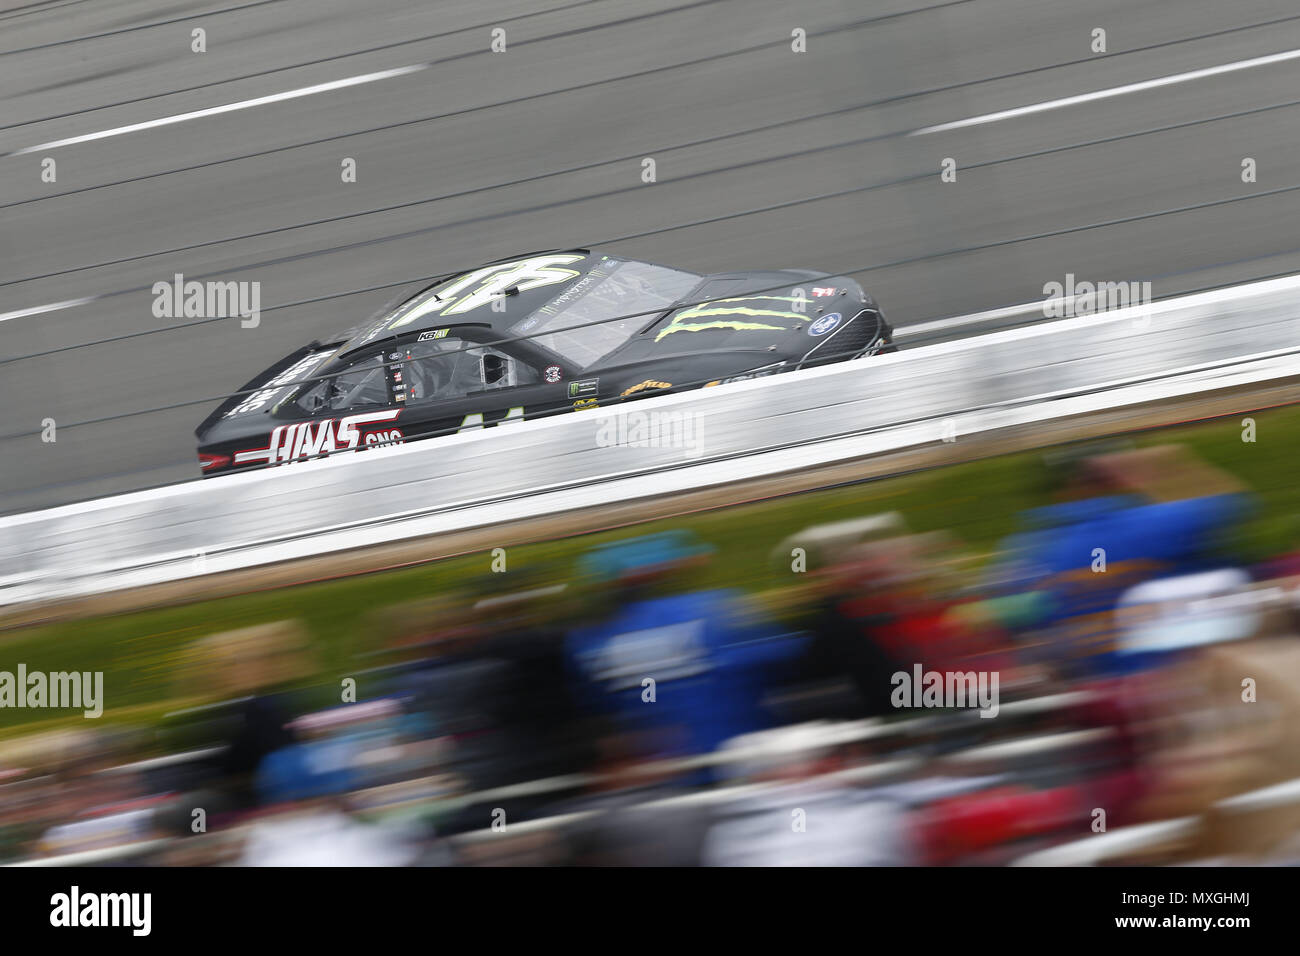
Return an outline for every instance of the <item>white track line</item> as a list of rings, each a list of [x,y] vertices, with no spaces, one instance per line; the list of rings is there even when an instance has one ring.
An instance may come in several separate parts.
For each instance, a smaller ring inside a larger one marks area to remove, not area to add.
[[[0,322],[55,311],[81,306],[96,300],[98,296],[89,297],[47,304],[0,314]]]
[[[1053,306],[1063,309],[1073,302],[1075,295],[1060,299],[1041,300],[965,315],[933,320],[895,329],[895,338],[941,331],[1039,312],[1045,319],[1048,307]]]
[[[1300,48],[1260,57],[1221,65],[1059,99],[1047,101],[914,130],[908,136],[917,136],[975,126],[1094,101],[1258,67],[1265,66],[1300,58]]]
[[[427,68],[429,64],[415,64],[368,74],[360,75],[205,109],[170,116],[102,131],[34,145],[6,154],[8,156],[15,156],[108,138],[134,132],[151,129],[268,104],[294,99],[391,78],[416,72]]]

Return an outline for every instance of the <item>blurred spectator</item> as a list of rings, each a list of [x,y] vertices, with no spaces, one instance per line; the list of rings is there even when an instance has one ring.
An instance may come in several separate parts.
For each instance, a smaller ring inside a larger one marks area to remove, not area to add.
[[[381,609],[364,620],[363,667],[344,674],[318,672],[304,626],[287,621],[213,634],[194,643],[181,674],[181,700],[153,734],[59,730],[0,741],[0,853],[10,859],[93,851],[93,861],[188,865],[988,865],[1089,836],[1098,809],[1109,828],[1190,815],[1200,821],[1195,834],[1158,852],[1194,860],[1277,861],[1300,859],[1300,810],[1293,793],[1300,771],[1300,649],[1294,555],[1239,568],[1227,545],[1250,500],[1236,481],[1172,446],[1136,451],[1088,448],[1056,457],[1052,467],[1058,503],[1022,514],[1023,527],[976,577],[972,558],[949,532],[909,533],[900,514],[870,515],[802,529],[775,548],[783,564],[801,547],[813,564],[761,596],[708,587],[714,551],[683,530],[632,537],[583,552],[576,578],[556,566],[486,575],[480,584]],[[892,675],[920,664],[926,671],[995,673],[1006,696],[994,720],[942,701],[926,714],[895,710]],[[339,699],[340,676],[354,678],[358,700]]]
[[[490,586],[472,610],[486,633],[475,652],[502,665],[500,694],[494,715],[502,740],[505,783],[573,773],[586,764],[590,753],[577,725],[579,714],[572,695],[565,664],[565,612],[558,596],[566,586],[547,583],[550,577],[544,570],[521,575],[514,572],[489,577]]]
[[[295,805],[284,811],[260,819],[248,829],[241,866],[401,866],[414,862],[416,851],[411,840],[400,832],[358,822],[333,801],[323,799]]]
[[[702,846],[702,863],[711,866],[901,866],[915,861],[907,812],[893,801],[856,787],[846,786],[827,773],[829,753],[819,726],[806,724],[737,737],[727,746],[752,752],[741,769],[741,780],[762,785],[756,792],[743,791],[720,808]]]
[[[467,595],[459,594],[427,601],[413,602],[386,609],[387,631],[392,647],[407,659],[382,673],[382,691],[401,701],[411,720],[412,731],[447,742],[446,764],[473,790],[499,785],[510,779],[509,750],[501,729],[503,721],[498,712],[504,706],[509,677],[507,664],[483,653],[488,629],[476,616]]]
[[[597,737],[598,758],[592,768],[595,777],[586,796],[554,806],[551,813],[580,815],[564,832],[573,864],[591,866],[698,866],[700,847],[708,821],[707,808],[690,800],[691,789],[683,785],[683,776],[646,762],[657,744],[653,737],[620,731],[608,725]]]
[[[677,748],[686,753],[709,752],[729,737],[768,726],[773,720],[763,701],[769,666],[792,659],[801,649],[803,638],[782,631],[733,591],[705,590],[666,595],[656,589],[688,568],[696,568],[711,552],[686,533],[667,533],[631,539],[584,554],[581,567],[587,581],[607,584],[613,595],[613,610],[607,618],[576,629],[569,639],[568,654],[573,674],[594,710],[613,710],[630,730],[659,730],[664,741],[676,732]]]
[[[175,716],[188,725],[185,735],[195,745],[221,748],[215,762],[219,778],[235,809],[251,808],[259,802],[252,778],[267,755],[292,743],[292,735],[287,726],[295,714],[293,685],[312,670],[307,661],[308,637],[300,625],[290,620],[213,634],[196,643],[189,668],[182,676],[182,684],[191,692],[213,702],[187,710]]]
[[[1115,668],[1111,614],[1123,592],[1145,580],[1220,567],[1229,532],[1245,513],[1246,501],[1238,483],[1173,445],[1100,455],[1066,454],[1053,463],[1053,485],[1060,503],[1024,512],[1022,522],[1028,529],[1004,543],[1003,551],[1014,564],[1020,587],[1047,595],[1045,624],[1054,628],[1059,665],[1071,672],[1109,673]]]

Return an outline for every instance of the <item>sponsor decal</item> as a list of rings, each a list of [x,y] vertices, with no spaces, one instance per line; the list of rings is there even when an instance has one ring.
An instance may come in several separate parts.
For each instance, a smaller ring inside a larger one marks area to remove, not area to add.
[[[598,393],[598,379],[591,379],[572,382],[568,386],[568,394],[570,398],[577,398],[595,395]]]
[[[574,283],[570,288],[547,304],[542,311],[553,313],[579,296],[597,281],[607,276],[607,271],[598,268],[593,270],[586,276]]]
[[[681,332],[693,332],[726,329],[741,331],[786,331],[787,326],[759,320],[777,318],[803,322],[807,316],[792,309],[771,307],[763,304],[786,302],[796,303],[804,301],[803,297],[787,296],[748,296],[719,300],[686,309],[675,314],[669,323],[655,337],[656,343],[669,335]],[[734,305],[730,303],[753,303],[744,305]]]
[[[814,297],[825,297],[835,295],[838,290],[834,287],[813,287],[812,292]]]
[[[334,351],[309,354],[275,376],[256,392],[246,397],[235,407],[225,414],[222,418],[229,418],[263,408],[282,393],[285,386],[309,375],[336,353]]]
[[[819,317],[809,325],[808,332],[809,336],[818,337],[827,334],[838,326],[842,319],[842,315],[839,312],[827,314]]]
[[[544,380],[548,383],[558,383],[562,378],[562,369],[557,365],[547,366],[544,372]]]
[[[587,398],[583,399],[579,399],[573,402],[573,409],[578,410],[598,407],[599,403],[596,398]]]
[[[367,433],[364,437],[364,446],[398,444],[403,443],[404,437],[404,432],[398,428],[393,428],[385,431],[380,431]]]
[[[234,456],[235,465],[256,462],[276,464],[343,451],[353,451],[376,443],[381,439],[361,430],[366,426],[394,421],[403,409],[390,409],[331,419],[295,423],[276,427],[272,432],[268,446],[236,452]],[[387,441],[399,440],[403,437],[400,429],[393,428],[379,433]]]
[[[621,393],[621,397],[625,397],[642,391],[654,389],[667,389],[672,387],[671,383],[651,380],[646,380],[625,390]]]
[[[406,402],[408,398],[407,385],[403,378],[403,364],[387,364],[387,368],[392,397],[395,402]],[[411,357],[409,351],[397,351],[389,354],[388,358],[392,360]]]
[[[446,337],[451,329],[443,328],[441,329],[431,330],[421,333],[418,337],[417,341],[422,342],[430,340],[439,339]]]
[[[719,384],[726,384],[750,380],[775,374],[781,370],[785,363],[781,362],[774,365],[723,379],[720,382],[716,381],[708,384],[714,385]]]
[[[355,339],[355,344],[348,342],[350,349],[366,344],[377,337],[385,329],[387,320],[385,318],[369,328],[363,333],[359,334]]]

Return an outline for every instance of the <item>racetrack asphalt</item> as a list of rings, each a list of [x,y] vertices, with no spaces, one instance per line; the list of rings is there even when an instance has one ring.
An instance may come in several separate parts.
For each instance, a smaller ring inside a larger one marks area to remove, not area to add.
[[[27,510],[196,477],[193,430],[215,402],[296,346],[365,318],[427,277],[530,250],[584,245],[704,272],[794,265],[856,275],[903,333],[943,319],[1042,300],[1047,282],[1149,280],[1156,297],[1300,270],[1300,148],[1300,9],[1285,0],[1093,0],[1047,3],[1036,0],[805,0],[445,0],[115,0],[0,3],[0,513]],[[254,329],[232,318],[168,332],[153,314],[153,283],[184,277],[260,282],[262,318]],[[973,334],[984,324],[938,324],[937,337]],[[206,31],[206,53],[191,50],[194,28]],[[54,419],[57,441],[41,441],[43,420]],[[806,52],[791,50],[794,30],[807,31]],[[1256,182],[1242,182],[1245,158],[1256,161]],[[1106,30],[1106,53],[1093,53],[1095,29]],[[955,182],[940,178],[945,158],[956,160]],[[504,29],[505,52],[492,52],[493,29]],[[343,160],[355,160],[356,182],[343,182]],[[643,182],[644,159],[654,159],[656,182]],[[56,181],[41,178],[45,159],[55,160]]]

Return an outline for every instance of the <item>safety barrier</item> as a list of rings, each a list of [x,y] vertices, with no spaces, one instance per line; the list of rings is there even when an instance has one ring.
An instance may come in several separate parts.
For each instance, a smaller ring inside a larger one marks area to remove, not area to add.
[[[171,581],[429,535],[465,530],[604,503],[650,499],[760,476],[785,473],[1027,424],[1300,376],[1300,277],[1289,277],[1102,313],[1048,322],[847,363],[570,414],[212,480],[186,483],[0,519],[0,605],[51,600]]]

